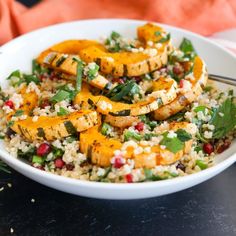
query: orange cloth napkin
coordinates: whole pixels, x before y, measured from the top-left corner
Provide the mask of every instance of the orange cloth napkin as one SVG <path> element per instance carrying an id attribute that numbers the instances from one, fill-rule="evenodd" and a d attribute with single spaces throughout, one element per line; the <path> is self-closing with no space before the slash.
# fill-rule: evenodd
<path id="1" fill-rule="evenodd" d="M 32 8 L 28 8 L 13 0 L 0 0 L 0 45 L 17 36 L 37 28 L 61 22 L 83 19 L 94 18 L 122 18 L 143 19 L 149 21 L 155 21 L 181 27 L 206 35 L 229 28 L 236 27 L 236 0 L 161 0 L 43 0 Z"/>

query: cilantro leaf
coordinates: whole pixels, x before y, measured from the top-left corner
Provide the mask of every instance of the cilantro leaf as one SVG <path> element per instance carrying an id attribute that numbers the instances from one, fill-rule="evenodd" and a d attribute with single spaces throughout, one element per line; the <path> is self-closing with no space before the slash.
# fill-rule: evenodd
<path id="1" fill-rule="evenodd" d="M 178 139 L 183 142 L 189 141 L 191 138 L 192 140 L 192 138 L 191 134 L 187 133 L 187 131 L 183 129 L 179 129 L 176 131 L 177 137 Z"/>
<path id="2" fill-rule="evenodd" d="M 195 49 L 192 43 L 189 39 L 184 38 L 179 47 L 181 51 L 185 54 L 185 56 L 191 59 L 193 59 L 197 54 Z"/>
<path id="3" fill-rule="evenodd" d="M 24 111 L 22 110 L 17 110 L 13 116 L 18 117 L 24 114 Z"/>
<path id="4" fill-rule="evenodd" d="M 160 144 L 166 146 L 166 148 L 170 151 L 174 153 L 176 153 L 181 150 L 183 150 L 184 146 L 184 142 L 183 142 L 177 137 L 169 138 L 168 136 L 168 132 L 166 132 L 163 134 L 163 138 L 160 143 Z"/>

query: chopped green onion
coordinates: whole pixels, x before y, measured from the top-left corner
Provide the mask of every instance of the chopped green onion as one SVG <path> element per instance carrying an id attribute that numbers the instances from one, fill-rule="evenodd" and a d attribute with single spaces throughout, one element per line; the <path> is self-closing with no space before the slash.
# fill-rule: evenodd
<path id="1" fill-rule="evenodd" d="M 71 95 L 70 92 L 68 92 L 64 90 L 59 90 L 51 99 L 50 97 L 50 101 L 54 103 L 60 102 L 64 100 L 69 100 Z"/>
<path id="2" fill-rule="evenodd" d="M 101 132 L 103 135 L 108 135 L 109 133 L 112 129 L 112 127 L 108 124 L 104 122 L 102 125 Z"/>
<path id="3" fill-rule="evenodd" d="M 77 66 L 76 77 L 76 91 L 79 92 L 81 91 L 82 81 L 83 74 L 84 68 L 83 62 L 77 58 L 73 58 L 73 60 L 77 62 Z"/>
<path id="4" fill-rule="evenodd" d="M 22 110 L 17 110 L 13 116 L 18 117 L 24 114 L 24 111 Z"/>
<path id="5" fill-rule="evenodd" d="M 57 112 L 58 117 L 59 116 L 63 116 L 69 114 L 69 110 L 68 112 L 65 108 L 61 107 L 59 108 L 59 112 Z"/>
<path id="6" fill-rule="evenodd" d="M 199 166 L 200 169 L 203 170 L 207 168 L 209 166 L 201 160 L 196 160 L 196 165 Z"/>
<path id="7" fill-rule="evenodd" d="M 34 155 L 32 159 L 32 163 L 37 163 L 41 165 L 44 163 L 44 158 L 40 157 L 41 156 Z"/>
<path id="8" fill-rule="evenodd" d="M 142 137 L 143 136 L 139 134 L 134 131 L 131 131 L 127 130 L 124 134 L 124 141 L 127 141 L 131 139 L 134 139 L 138 141 L 141 141 Z"/>

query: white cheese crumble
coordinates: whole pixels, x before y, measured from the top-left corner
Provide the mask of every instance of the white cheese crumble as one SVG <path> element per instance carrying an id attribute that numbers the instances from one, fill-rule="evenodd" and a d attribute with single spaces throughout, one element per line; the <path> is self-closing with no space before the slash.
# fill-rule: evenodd
<path id="1" fill-rule="evenodd" d="M 172 130 L 170 130 L 167 135 L 168 138 L 173 138 L 177 137 L 177 134 Z"/>

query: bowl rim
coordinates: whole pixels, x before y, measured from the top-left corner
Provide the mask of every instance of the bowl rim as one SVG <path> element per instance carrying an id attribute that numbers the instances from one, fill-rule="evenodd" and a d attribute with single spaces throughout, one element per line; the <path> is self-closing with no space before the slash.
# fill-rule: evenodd
<path id="1" fill-rule="evenodd" d="M 45 178 L 55 181 L 72 185 L 93 188 L 93 187 L 101 189 L 121 189 L 125 190 L 140 189 L 147 189 L 155 187 L 170 186 L 178 182 L 178 184 L 188 182 L 197 178 L 202 179 L 200 178 L 206 175 L 210 176 L 214 173 L 219 172 L 224 169 L 233 164 L 236 160 L 236 152 L 228 157 L 226 159 L 215 165 L 199 172 L 184 176 L 177 177 L 172 179 L 168 179 L 159 181 L 155 181 L 134 183 L 111 183 L 97 182 L 85 180 L 74 179 L 74 178 L 57 175 L 52 173 L 40 170 L 26 163 L 19 159 L 12 156 L 5 150 L 0 149 L 0 158 L 8 164 L 14 169 L 15 166 L 17 166 L 22 170 L 24 170 L 32 175 L 42 176 Z M 85 19 L 61 23 L 48 26 L 37 29 L 17 37 L 14 39 L 1 46 L 0 47 L 0 52 L 7 51 L 12 45 L 21 43 L 26 38 L 42 32 L 46 30 L 51 30 L 65 26 L 75 24 L 79 24 L 82 22 L 86 24 L 88 22 L 107 21 L 111 21 L 117 22 L 117 21 L 142 24 L 148 22 L 144 20 L 140 20 L 117 18 L 107 18 L 103 19 Z M 185 29 L 156 22 L 152 22 L 162 26 L 165 28 L 176 30 L 181 33 L 186 33 L 194 36 L 197 38 L 214 45 L 224 51 L 228 54 L 236 61 L 236 55 L 232 53 L 229 49 L 225 48 L 217 43 L 198 34 Z"/>

